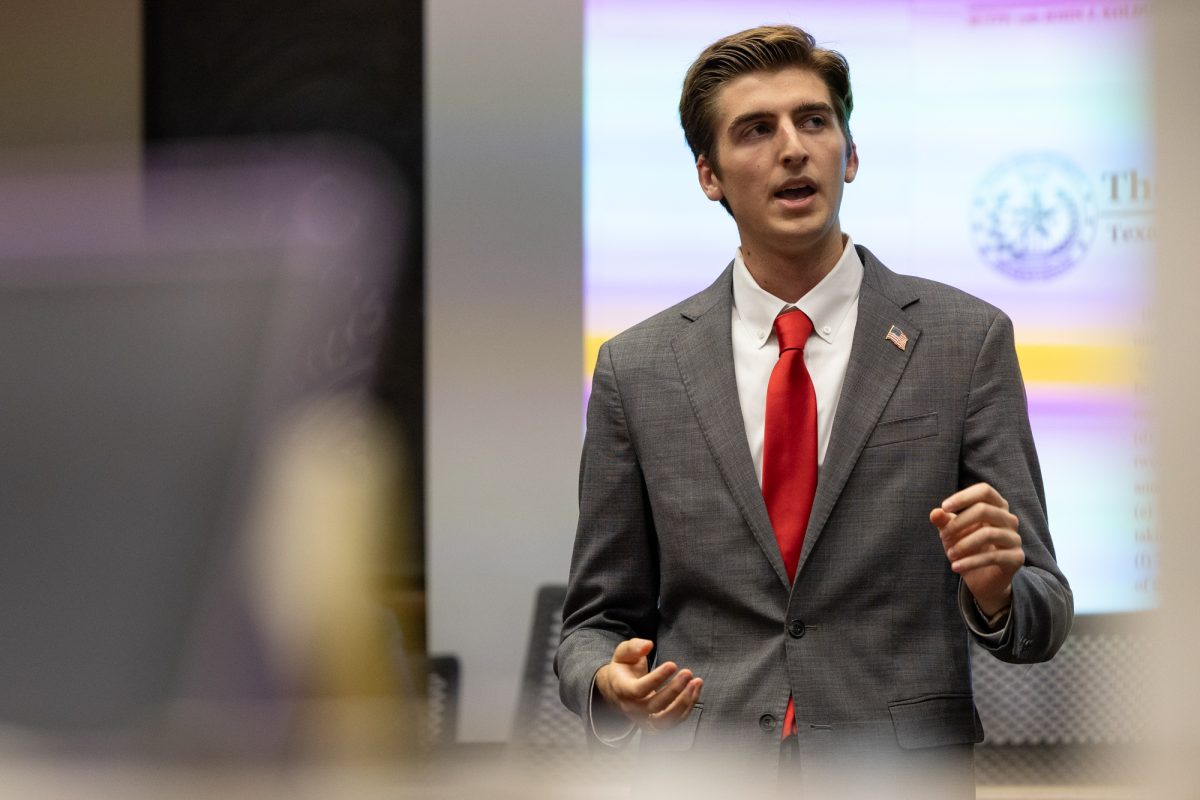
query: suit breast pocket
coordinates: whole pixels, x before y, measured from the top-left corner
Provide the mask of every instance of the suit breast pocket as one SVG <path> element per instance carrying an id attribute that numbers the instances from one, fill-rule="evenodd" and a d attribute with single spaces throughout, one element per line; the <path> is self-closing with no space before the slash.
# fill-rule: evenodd
<path id="1" fill-rule="evenodd" d="M 881 422 L 876 427 L 865 446 L 870 448 L 936 436 L 938 432 L 938 415 L 935 411 L 925 414 Z"/>

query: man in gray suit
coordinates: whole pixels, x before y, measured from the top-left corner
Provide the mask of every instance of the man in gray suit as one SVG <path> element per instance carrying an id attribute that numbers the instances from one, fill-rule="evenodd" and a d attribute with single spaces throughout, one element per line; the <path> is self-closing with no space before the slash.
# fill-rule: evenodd
<path id="1" fill-rule="evenodd" d="M 563 701 L 583 718 L 589 737 L 615 745 L 640 728 L 642 752 L 704 750 L 711 744 L 757 766 L 784 760 L 813 775 L 824 765 L 853 765 L 949 765 L 968 789 L 973 746 L 984 734 L 973 703 L 968 646 L 971 637 L 1004 661 L 1029 662 L 1050 659 L 1068 634 L 1073 611 L 1071 591 L 1055 560 L 1011 324 L 1000 310 L 948 286 L 891 272 L 839 228 L 841 194 L 860 166 L 849 128 L 852 98 L 846 61 L 794 26 L 775 26 L 736 33 L 707 47 L 687 73 L 679 111 L 703 192 L 732 213 L 741 239 L 736 258 L 709 288 L 613 338 L 600 349 L 594 377 L 580 477 L 580 515 L 556 667 Z M 763 492 L 768 387 L 780 350 L 776 318 L 795 309 L 812 321 L 802 352 L 816 405 L 816 488 L 791 561 Z"/>

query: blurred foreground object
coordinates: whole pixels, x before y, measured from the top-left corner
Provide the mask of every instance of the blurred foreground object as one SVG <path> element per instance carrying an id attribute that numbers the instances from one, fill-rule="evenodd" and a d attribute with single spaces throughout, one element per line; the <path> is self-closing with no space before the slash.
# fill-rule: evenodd
<path id="1" fill-rule="evenodd" d="M 256 588 L 253 595 L 269 646 L 271 673 L 281 680 L 297 711 L 294 736 L 300 746 L 323 755 L 385 755 L 415 733 L 421 721 L 411 699 L 417 696 L 412 670 L 398 674 L 390 646 L 394 627 L 379 604 L 378 576 L 394 526 L 399 457 L 392 428 L 357 404 L 335 400 L 306 409 L 282 430 L 268 462 L 251 531 L 249 573 Z"/>
<path id="2" fill-rule="evenodd" d="M 344 143 L 310 141 L 176 147 L 151 152 L 139 169 L 120 168 L 101 153 L 0 153 L 0 453 L 0 719 L 14 737 L 45 735 L 90 749 L 275 756 L 316 751 L 394 751 L 407 737 L 397 686 L 419 671 L 425 633 L 418 613 L 398 621 L 381 603 L 383 562 L 410 553 L 412 531 L 396 531 L 407 488 L 397 465 L 402 446 L 367 398 L 398 265 L 402 202 L 382 158 Z M 342 702 L 391 720 L 369 730 L 314 726 L 312 709 Z M 400 658 L 387 649 L 399 638 Z"/>

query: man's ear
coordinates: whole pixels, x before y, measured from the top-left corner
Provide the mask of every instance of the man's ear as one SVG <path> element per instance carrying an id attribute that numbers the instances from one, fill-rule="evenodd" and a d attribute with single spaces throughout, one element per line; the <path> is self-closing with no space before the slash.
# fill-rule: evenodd
<path id="1" fill-rule="evenodd" d="M 847 159 L 845 174 L 845 182 L 849 183 L 853 181 L 857 173 L 859 163 L 856 146 L 852 141 L 849 147 L 849 155 Z"/>
<path id="2" fill-rule="evenodd" d="M 713 201 L 721 201 L 724 197 L 719 178 L 716 174 L 709 159 L 706 155 L 702 155 L 697 158 L 696 166 L 699 182 L 706 196 Z"/>

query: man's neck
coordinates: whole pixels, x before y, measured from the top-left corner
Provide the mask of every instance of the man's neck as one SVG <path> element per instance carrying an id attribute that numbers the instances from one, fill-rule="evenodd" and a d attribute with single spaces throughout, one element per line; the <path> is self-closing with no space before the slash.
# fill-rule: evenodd
<path id="1" fill-rule="evenodd" d="M 794 303 L 816 286 L 835 267 L 845 250 L 845 237 L 839 232 L 836 238 L 832 237 L 829 243 L 816 252 L 800 253 L 779 253 L 764 249 L 752 249 L 743 244 L 741 252 L 743 261 L 751 275 L 762 289 L 789 303 Z"/>

